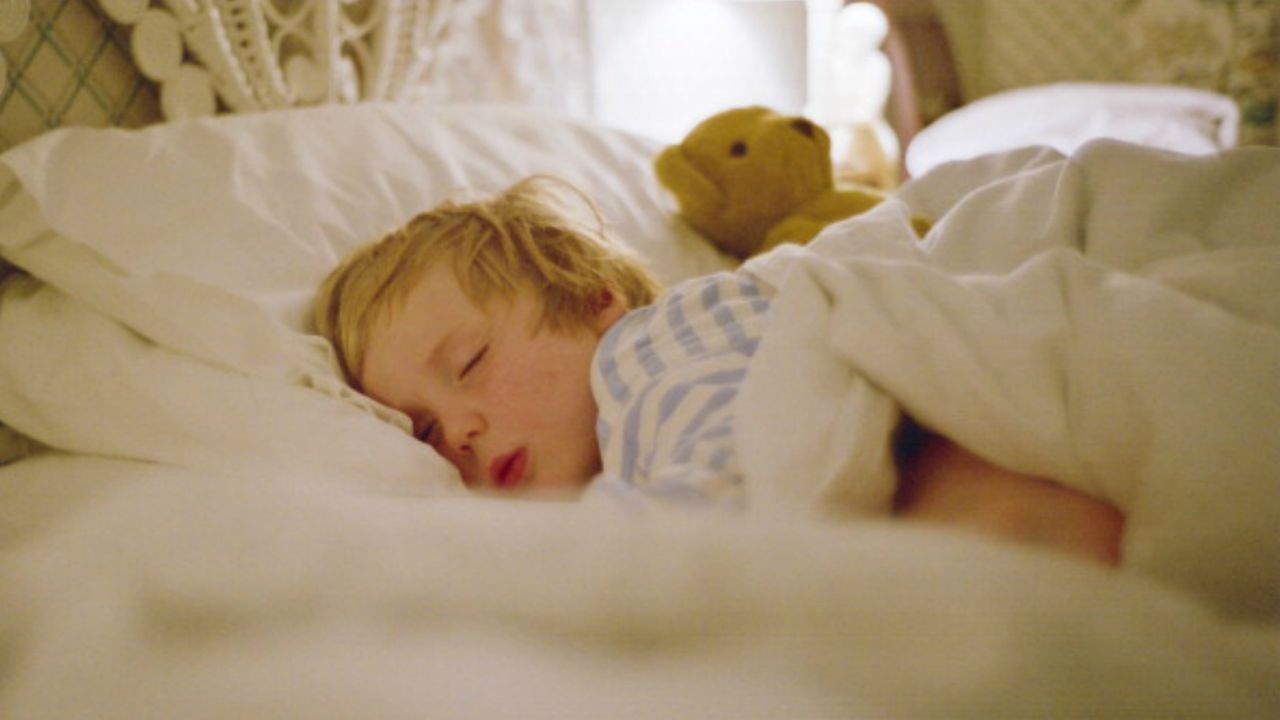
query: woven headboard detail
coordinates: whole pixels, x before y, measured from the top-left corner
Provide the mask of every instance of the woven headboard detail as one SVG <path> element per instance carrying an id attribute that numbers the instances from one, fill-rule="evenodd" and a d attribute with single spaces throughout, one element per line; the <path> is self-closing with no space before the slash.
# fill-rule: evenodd
<path id="1" fill-rule="evenodd" d="M 219 111 L 246 112 L 299 105 L 404 98 L 428 70 L 441 36 L 458 8 L 477 4 L 467 0 L 38 0 L 28 8 L 28 0 L 0 0 L 0 27 L 5 80 L 0 97 L 0 150 L 59 125 L 138 126 L 159 120 L 211 114 Z"/>
<path id="2" fill-rule="evenodd" d="M 167 119 L 213 113 L 217 100 L 235 113 L 308 104 L 401 98 L 430 65 L 455 3 L 448 0 L 351 0 L 343 3 L 326 0 L 162 0 L 152 0 L 152 6 L 135 13 L 111 12 L 116 21 L 134 26 L 133 54 L 141 71 L 161 84 L 161 107 Z M 103 0 L 105 7 L 125 3 L 120 0 Z"/>
<path id="3" fill-rule="evenodd" d="M 218 112 L 248 112 L 300 105 L 425 98 L 441 102 L 476 101 L 537 105 L 583 115 L 589 100 L 585 0 L 174 0 L 0 0 L 0 58 L 7 67 L 0 91 L 0 151 L 43 131 L 66 124 L 132 126 Z"/>
<path id="4" fill-rule="evenodd" d="M 0 8 L 15 35 L 6 42 L 0 36 L 0 65 L 4 65 L 0 87 L 0 151 L 49 129 L 66 124 L 129 127 L 152 123 L 159 118 L 156 89 L 136 71 L 129 51 L 128 34 L 110 21 L 92 0 L 32 0 L 26 24 L 17 24 L 23 18 L 13 8 L 27 3 L 1 0 L 0 5 L 8 4 L 10 9 Z"/>

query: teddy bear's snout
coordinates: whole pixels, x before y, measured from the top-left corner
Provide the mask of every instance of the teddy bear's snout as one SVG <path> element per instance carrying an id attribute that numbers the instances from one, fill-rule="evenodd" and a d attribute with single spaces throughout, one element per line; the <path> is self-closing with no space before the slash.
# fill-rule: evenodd
<path id="1" fill-rule="evenodd" d="M 806 119 L 802 118 L 794 119 L 790 124 L 791 128 L 799 132 L 805 136 L 811 138 L 813 137 L 815 129 L 813 123 Z"/>

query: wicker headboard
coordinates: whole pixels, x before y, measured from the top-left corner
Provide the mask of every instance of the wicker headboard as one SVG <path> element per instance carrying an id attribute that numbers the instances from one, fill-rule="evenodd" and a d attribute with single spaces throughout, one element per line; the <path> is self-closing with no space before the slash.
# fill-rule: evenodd
<path id="1" fill-rule="evenodd" d="M 248 112 L 301 105 L 426 98 L 515 102 L 584 111 L 588 92 L 583 0 L 513 3 L 502 0 L 0 0 L 0 58 L 5 66 L 0 94 L 0 151 L 59 125 L 137 126 L 163 120 L 221 112 Z"/>
<path id="2" fill-rule="evenodd" d="M 574 45 L 573 38 L 585 39 L 578 0 L 514 4 L 490 0 L 269 0 L 0 0 L 0 151 L 62 124 L 133 127 L 186 115 L 421 94 L 512 99 L 581 111 L 587 102 L 586 47 Z M 930 0 L 875 0 L 892 23 L 885 49 L 896 71 L 887 114 L 903 146 L 923 126 L 961 102 L 945 33 Z M 466 47 L 467 35 L 499 38 L 488 47 Z M 507 75 L 478 77 L 476 72 L 511 67 Z M 307 29 L 318 26 L 336 28 L 323 34 Z M 498 11 L 503 13 L 501 28 L 492 27 Z"/>
<path id="3" fill-rule="evenodd" d="M 64 124 L 129 125 L 224 111 L 244 112 L 300 105 L 404 97 L 426 72 L 455 3 L 430 0 L 292 0 L 285 2 L 254 0 L 35 0 L 26 29 L 2 49 L 12 78 L 0 103 L 0 132 L 7 146 L 41 131 Z M 18 25 L 28 0 L 0 0 Z"/>

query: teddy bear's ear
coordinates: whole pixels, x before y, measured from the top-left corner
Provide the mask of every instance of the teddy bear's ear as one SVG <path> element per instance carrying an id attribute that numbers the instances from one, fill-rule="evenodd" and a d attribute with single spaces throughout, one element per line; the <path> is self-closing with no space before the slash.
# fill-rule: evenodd
<path id="1" fill-rule="evenodd" d="M 690 163 L 679 145 L 671 145 L 661 152 L 655 162 L 655 168 L 658 179 L 675 195 L 683 212 L 688 215 L 703 216 L 713 213 L 725 201 L 722 192 L 710 179 Z"/>

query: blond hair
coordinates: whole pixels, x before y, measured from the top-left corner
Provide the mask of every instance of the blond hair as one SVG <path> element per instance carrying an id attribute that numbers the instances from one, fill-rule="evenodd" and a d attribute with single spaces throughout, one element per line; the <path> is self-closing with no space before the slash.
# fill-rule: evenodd
<path id="1" fill-rule="evenodd" d="M 540 175 L 522 181 L 490 200 L 468 202 L 449 201 L 415 217 L 400 228 L 352 253 L 324 281 L 314 307 L 315 329 L 332 343 L 346 380 L 357 388 L 370 331 L 384 312 L 402 302 L 430 267 L 449 261 L 460 287 L 470 300 L 481 308 L 494 296 L 508 298 L 524 285 L 536 291 L 543 308 L 542 322 L 553 331 L 563 332 L 585 327 L 599 309 L 602 291 L 612 292 L 630 309 L 650 303 L 658 292 L 658 284 L 635 255 L 605 235 L 603 219 L 587 197 L 569 183 Z M 570 215 L 557 189 L 568 190 L 589 212 L 589 223 Z"/>

